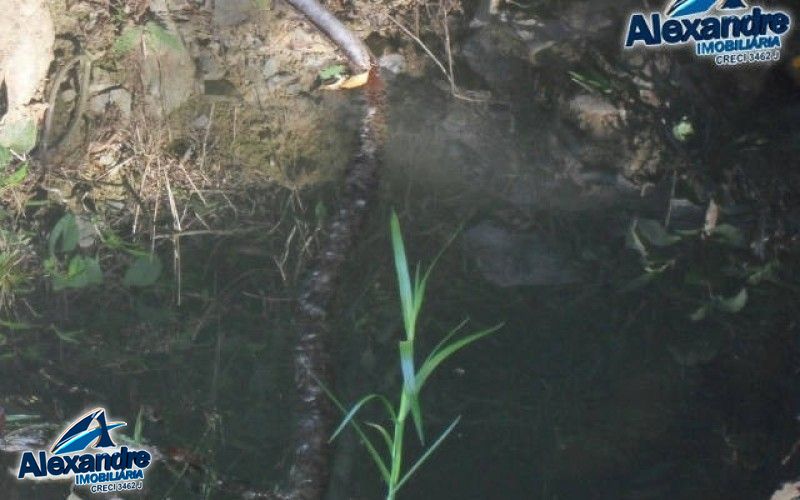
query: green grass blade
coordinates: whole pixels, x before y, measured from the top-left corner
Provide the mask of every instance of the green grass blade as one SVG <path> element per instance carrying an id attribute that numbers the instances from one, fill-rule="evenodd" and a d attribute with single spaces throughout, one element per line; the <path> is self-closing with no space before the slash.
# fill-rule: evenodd
<path id="1" fill-rule="evenodd" d="M 454 336 L 468 323 L 469 319 L 465 318 L 464 320 L 453 328 L 448 333 L 433 349 L 430 353 L 425 362 L 428 362 L 429 359 L 442 349 L 442 347 L 446 345 L 450 339 Z"/>
<path id="2" fill-rule="evenodd" d="M 374 399 L 383 400 L 385 404 L 390 406 L 387 400 L 383 396 L 376 394 L 369 394 L 357 402 L 345 415 L 342 421 L 333 433 L 329 440 L 329 442 L 333 441 L 340 433 L 345 428 L 347 424 L 351 422 L 361 408 Z M 390 415 L 394 414 L 393 409 Z"/>
<path id="3" fill-rule="evenodd" d="M 422 387 L 427 379 L 440 364 L 456 352 L 470 344 L 499 330 L 504 325 L 500 324 L 495 326 L 464 337 L 449 344 L 443 347 L 433 354 L 425 361 L 417 374 L 417 387 L 419 391 Z"/>
<path id="4" fill-rule="evenodd" d="M 419 315 L 421 309 L 425 294 L 425 289 L 426 287 L 424 279 L 421 282 L 420 277 L 420 268 L 419 263 L 415 271 L 415 276 L 413 292 L 413 318 L 415 322 Z"/>
<path id="5" fill-rule="evenodd" d="M 404 390 L 409 393 L 416 393 L 416 382 L 414 362 L 413 351 L 413 342 L 409 341 L 400 341 L 398 344 L 402 376 L 403 376 Z"/>
<path id="6" fill-rule="evenodd" d="M 419 468 L 440 445 L 444 440 L 454 429 L 460 421 L 461 417 L 459 416 L 449 426 L 425 452 L 406 473 L 403 477 L 397 484 L 394 490 L 395 494 Z"/>
<path id="7" fill-rule="evenodd" d="M 26 330 L 30 330 L 35 328 L 35 325 L 29 324 L 27 323 L 4 320 L 0 319 L 0 326 L 8 329 L 13 331 Z"/>
<path id="8" fill-rule="evenodd" d="M 409 406 L 417 433 L 421 443 L 424 443 L 424 431 L 422 421 L 421 410 L 418 395 L 419 394 L 414 364 L 413 351 L 413 341 L 400 341 L 399 348 L 401 363 L 401 369 L 404 381 L 403 388 L 404 393 L 408 399 Z"/>
<path id="9" fill-rule="evenodd" d="M 376 423 L 370 422 L 365 422 L 365 426 L 366 425 L 378 431 L 387 446 L 387 451 L 391 454 L 393 448 L 393 444 L 392 439 L 387 430 L 382 426 Z"/>
<path id="10" fill-rule="evenodd" d="M 144 408 L 141 406 L 138 412 L 137 417 L 134 428 L 133 438 L 133 442 L 141 446 L 142 444 L 143 433 L 144 421 Z"/>
<path id="11" fill-rule="evenodd" d="M 393 252 L 401 302 L 405 328 L 408 340 L 413 340 L 414 324 L 415 319 L 413 313 L 414 301 L 408 265 L 399 220 L 396 213 L 393 211 L 391 217 L 391 231 Z"/>
<path id="12" fill-rule="evenodd" d="M 428 279 L 429 279 L 430 275 L 440 259 L 446 251 L 452 244 L 461 232 L 463 228 L 463 222 L 451 236 L 445 244 L 439 251 L 430 264 L 423 276 L 419 289 L 420 292 L 424 293 Z"/>
<path id="13" fill-rule="evenodd" d="M 351 425 L 354 430 L 367 450 L 371 458 L 378 468 L 382 478 L 385 483 L 389 484 L 391 480 L 391 474 L 385 462 L 371 441 L 361 427 L 355 420 L 351 420 Z M 348 412 L 345 407 L 325 385 L 313 374 L 311 375 L 338 409 L 344 414 Z M 394 413 L 392 409 L 392 414 Z"/>
<path id="14" fill-rule="evenodd" d="M 80 342 L 76 337 L 82 334 L 84 330 L 73 330 L 65 331 L 60 329 L 54 325 L 50 325 L 50 330 L 61 340 L 65 342 L 77 344 Z"/>
<path id="15" fill-rule="evenodd" d="M 28 175 L 28 165 L 25 161 L 16 171 L 5 177 L 0 180 L 0 191 L 4 190 L 7 188 L 13 187 L 18 185 L 24 181 Z"/>

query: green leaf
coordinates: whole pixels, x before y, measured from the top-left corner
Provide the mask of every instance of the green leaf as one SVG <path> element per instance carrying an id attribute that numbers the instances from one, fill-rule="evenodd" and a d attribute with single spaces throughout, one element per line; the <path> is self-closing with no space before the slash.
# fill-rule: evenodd
<path id="1" fill-rule="evenodd" d="M 414 464 L 406 473 L 403 477 L 397 484 L 394 490 L 395 494 L 419 468 L 432 454 L 441 444 L 444 440 L 454 429 L 462 418 L 459 416 L 448 426 L 436 440 Z"/>
<path id="2" fill-rule="evenodd" d="M 131 266 L 126 272 L 123 278 L 123 283 L 125 286 L 144 287 L 152 285 L 157 281 L 162 271 L 162 264 L 160 259 L 156 255 L 144 256 L 137 258 Z"/>
<path id="3" fill-rule="evenodd" d="M 591 92 L 598 91 L 605 94 L 610 94 L 612 91 L 612 85 L 610 80 L 598 74 L 583 74 L 573 71 L 568 71 L 571 80 L 586 90 Z"/>
<path id="4" fill-rule="evenodd" d="M 714 229 L 712 233 L 712 237 L 724 244 L 738 248 L 744 248 L 747 246 L 746 239 L 741 230 L 729 224 L 719 224 Z"/>
<path id="5" fill-rule="evenodd" d="M 403 385 L 403 392 L 408 401 L 417 434 L 421 443 L 424 443 L 424 433 L 421 410 L 418 396 L 420 387 L 417 383 L 414 365 L 413 348 L 413 341 L 399 341 L 399 348 L 401 367 L 404 382 Z M 406 415 L 398 415 L 401 421 Z"/>
<path id="6" fill-rule="evenodd" d="M 407 336 L 407 340 L 413 341 L 416 320 L 414 312 L 415 308 L 410 276 L 399 220 L 396 213 L 393 211 L 391 217 L 391 231 L 394 259 L 398 283 L 405 329 Z"/>
<path id="7" fill-rule="evenodd" d="M 0 129 L 0 146 L 11 150 L 20 156 L 28 153 L 35 147 L 37 138 L 37 128 L 33 119 L 25 118 L 20 120 L 8 123 L 4 123 Z"/>
<path id="8" fill-rule="evenodd" d="M 25 180 L 28 174 L 28 163 L 24 161 L 16 171 L 7 176 L 0 178 L 0 190 L 1 190 L 18 185 Z"/>
<path id="9" fill-rule="evenodd" d="M 636 224 L 632 224 L 629 231 L 626 234 L 626 240 L 625 244 L 626 248 L 633 250 L 639 254 L 642 259 L 646 259 L 648 255 L 647 249 L 646 248 L 639 237 L 636 232 Z"/>
<path id="10" fill-rule="evenodd" d="M 10 163 L 13 158 L 10 150 L 6 147 L 0 146 L 0 169 L 6 168 Z"/>
<path id="11" fill-rule="evenodd" d="M 111 230 L 105 230 L 101 235 L 101 239 L 104 245 L 106 245 L 109 249 L 114 250 L 126 250 L 126 245 L 122 238 L 115 233 Z"/>
<path id="12" fill-rule="evenodd" d="M 498 331 L 504 324 L 497 325 L 477 332 L 450 343 L 440 349 L 433 351 L 425 361 L 417 374 L 417 390 L 421 389 L 429 377 L 438 366 L 452 355 L 464 347 L 480 339 Z"/>
<path id="13" fill-rule="evenodd" d="M 390 483 L 390 472 L 384 460 L 362 428 L 355 420 L 351 419 L 350 422 L 352 427 L 358 435 L 362 443 L 366 447 L 369 454 L 373 461 L 379 469 L 381 476 L 386 483 Z M 325 393 L 342 413 L 347 413 L 347 411 L 342 403 L 336 397 L 317 377 L 312 374 L 312 378 L 316 381 Z M 396 416 L 393 416 L 392 420 L 396 422 Z M 391 403 L 387 406 L 391 409 Z M 390 413 L 394 414 L 393 408 Z"/>
<path id="14" fill-rule="evenodd" d="M 648 219 L 640 219 L 637 224 L 638 234 L 654 246 L 661 247 L 673 245 L 681 240 L 680 236 L 670 234 L 660 222 Z"/>
<path id="15" fill-rule="evenodd" d="M 327 67 L 319 71 L 319 78 L 322 80 L 327 80 L 332 78 L 336 78 L 343 75 L 346 71 L 346 66 L 338 64 Z"/>
<path id="16" fill-rule="evenodd" d="M 757 267 L 752 270 L 747 278 L 747 285 L 757 285 L 766 282 L 777 282 L 776 271 L 779 269 L 780 265 L 776 259 L 762 266 Z"/>
<path id="17" fill-rule="evenodd" d="M 435 353 L 442 349 L 450 340 L 452 338 L 468 323 L 469 319 L 465 318 L 464 320 L 449 331 L 437 344 L 432 350 L 428 357 L 429 358 Z"/>
<path id="18" fill-rule="evenodd" d="M 136 26 L 134 27 L 126 27 L 115 41 L 112 48 L 113 52 L 119 55 L 126 54 L 136 48 L 141 41 L 144 30 L 141 26 Z"/>
<path id="19" fill-rule="evenodd" d="M 8 329 L 13 331 L 28 330 L 35 328 L 35 326 L 27 323 L 17 322 L 5 320 L 0 320 L 0 326 Z"/>
<path id="20" fill-rule="evenodd" d="M 137 416 L 136 422 L 134 428 L 133 442 L 141 446 L 142 442 L 144 425 L 144 407 L 140 407 Z"/>
<path id="21" fill-rule="evenodd" d="M 393 446 L 391 437 L 386 429 L 382 426 L 376 423 L 370 422 L 365 422 L 365 426 L 366 425 L 378 431 L 387 447 L 387 450 L 391 455 Z"/>
<path id="22" fill-rule="evenodd" d="M 185 50 L 180 38 L 155 22 L 151 21 L 146 24 L 145 29 L 149 36 L 148 37 L 154 48 L 159 49 L 164 48 L 176 51 L 181 51 Z"/>
<path id="23" fill-rule="evenodd" d="M 683 117 L 681 121 L 674 125 L 672 132 L 675 139 L 681 142 L 685 142 L 695 134 L 695 130 L 693 124 L 689 121 L 688 117 Z"/>
<path id="24" fill-rule="evenodd" d="M 54 325 L 51 325 L 51 329 L 59 339 L 65 342 L 72 343 L 76 344 L 79 343 L 77 336 L 84 332 L 81 330 L 65 331 L 61 330 Z"/>
<path id="25" fill-rule="evenodd" d="M 371 401 L 377 400 L 383 403 L 393 422 L 396 422 L 396 415 L 389 401 L 384 396 L 377 394 L 369 394 L 358 401 L 345 415 L 341 423 L 332 434 L 329 440 L 331 443 L 354 418 L 361 408 Z"/>
<path id="26" fill-rule="evenodd" d="M 53 290 L 58 291 L 68 288 L 83 288 L 90 285 L 102 283 L 103 279 L 102 271 L 97 260 L 93 258 L 76 255 L 70 260 L 66 275 L 58 274 L 53 277 Z"/>
<path id="27" fill-rule="evenodd" d="M 694 322 L 700 321 L 706 318 L 709 310 L 709 305 L 703 305 L 695 311 L 690 315 L 690 320 Z"/>
<path id="28" fill-rule="evenodd" d="M 716 308 L 724 312 L 734 314 L 740 312 L 746 305 L 748 298 L 747 288 L 742 288 L 738 294 L 729 298 L 719 297 L 716 299 L 715 304 Z"/>
<path id="29" fill-rule="evenodd" d="M 50 234 L 49 239 L 49 247 L 50 255 L 54 256 L 58 245 L 60 251 L 65 253 L 74 250 L 78 243 L 79 239 L 79 230 L 76 222 L 75 217 L 72 213 L 66 213 L 56 224 Z M 58 244 L 60 241 L 60 247 Z"/>

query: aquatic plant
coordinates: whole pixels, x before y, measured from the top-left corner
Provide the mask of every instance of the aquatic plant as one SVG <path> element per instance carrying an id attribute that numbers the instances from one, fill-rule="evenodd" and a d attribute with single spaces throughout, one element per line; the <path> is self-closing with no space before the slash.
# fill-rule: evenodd
<path id="1" fill-rule="evenodd" d="M 636 220 L 631 226 L 626 237 L 626 246 L 639 254 L 643 273 L 622 287 L 622 292 L 629 292 L 653 285 L 660 287 L 663 292 L 693 306 L 694 310 L 688 317 L 693 321 L 701 321 L 713 316 L 722 316 L 740 313 L 748 303 L 749 295 L 748 289 L 766 284 L 781 285 L 780 261 L 776 258 L 760 261 L 755 257 L 744 236 L 741 229 L 729 224 L 710 223 L 707 216 L 706 227 L 701 229 L 671 230 L 659 221 L 647 219 Z"/>
<path id="2" fill-rule="evenodd" d="M 370 456 L 376 465 L 387 488 L 386 500 L 393 500 L 400 489 L 441 444 L 457 425 L 461 417 L 456 417 L 411 466 L 403 469 L 404 437 L 407 420 L 410 415 L 420 442 L 424 447 L 425 441 L 420 396 L 421 389 L 441 363 L 466 346 L 499 330 L 502 325 L 484 329 L 456 339 L 456 335 L 466 323 L 466 320 L 455 327 L 440 341 L 422 363 L 419 369 L 415 369 L 415 343 L 417 339 L 417 324 L 424 301 L 428 279 L 444 248 L 423 274 L 417 266 L 412 282 L 398 217 L 392 212 L 390 225 L 395 269 L 398 282 L 405 336 L 398 345 L 402 380 L 402 386 L 397 407 L 384 395 L 372 394 L 363 397 L 348 411 L 331 438 L 332 441 L 349 425 L 354 429 L 367 449 Z M 377 432 L 388 451 L 388 458 L 378 451 L 378 447 L 366 433 L 364 427 L 355 420 L 356 415 L 368 403 L 375 401 L 381 403 L 389 419 L 390 427 L 373 422 L 364 422 L 366 426 Z M 344 406 L 332 397 L 341 410 L 345 411 Z"/>

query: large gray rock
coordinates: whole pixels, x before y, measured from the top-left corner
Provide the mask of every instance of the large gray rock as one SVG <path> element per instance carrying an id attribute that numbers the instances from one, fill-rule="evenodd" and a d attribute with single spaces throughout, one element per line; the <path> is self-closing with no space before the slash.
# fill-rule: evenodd
<path id="1" fill-rule="evenodd" d="M 145 32 L 143 36 L 147 37 L 149 51 L 144 55 L 141 66 L 141 77 L 145 87 L 145 101 L 148 113 L 154 116 L 166 116 L 181 106 L 193 95 L 198 92 L 198 83 L 195 76 L 196 70 L 193 60 L 179 38 L 175 34 L 176 45 L 162 43 L 159 38 L 152 36 Z"/>
<path id="2" fill-rule="evenodd" d="M 466 253 L 475 260 L 478 268 L 485 279 L 499 287 L 508 287 L 526 285 L 565 285 L 580 281 L 578 272 L 565 255 L 561 254 L 542 238 L 533 233 L 517 234 L 488 222 L 482 222 L 464 232 L 464 245 Z"/>
<path id="3" fill-rule="evenodd" d="M 214 23 L 218 26 L 234 26 L 242 23 L 251 18 L 255 13 L 257 9 L 257 3 L 253 0 L 215 0 L 213 14 L 212 18 Z"/>
<path id="4" fill-rule="evenodd" d="M 54 28 L 50 13 L 45 2 L 38 0 L 0 0 L 0 10 L 2 17 L 0 33 L 0 84 L 5 84 L 7 107 L 5 115 L 0 117 L 0 145 L 14 149 L 19 153 L 27 153 L 35 143 L 37 127 L 45 111 L 45 106 L 37 103 L 35 98 L 42 87 L 49 67 L 53 58 Z"/>
<path id="5" fill-rule="evenodd" d="M 512 92 L 530 83 L 528 76 L 530 71 L 528 60 L 528 47 L 512 27 L 498 23 L 492 23 L 473 32 L 467 39 L 462 49 L 462 55 L 470 69 L 484 79 L 492 90 L 504 94 Z"/>

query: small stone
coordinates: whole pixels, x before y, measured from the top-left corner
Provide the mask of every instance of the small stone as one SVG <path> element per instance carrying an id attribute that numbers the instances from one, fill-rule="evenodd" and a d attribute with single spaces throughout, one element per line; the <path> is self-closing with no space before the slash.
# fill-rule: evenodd
<path id="1" fill-rule="evenodd" d="M 88 105 L 88 109 L 89 113 L 96 115 L 100 115 L 104 113 L 107 106 L 109 102 L 109 94 L 105 93 L 94 96 L 90 99 Z"/>
<path id="2" fill-rule="evenodd" d="M 224 78 L 226 74 L 226 69 L 221 65 L 213 54 L 207 52 L 203 52 L 197 58 L 197 64 L 199 72 L 205 80 L 220 80 Z"/>
<path id="3" fill-rule="evenodd" d="M 75 217 L 75 221 L 78 229 L 79 237 L 79 247 L 83 249 L 87 249 L 93 246 L 97 238 L 97 231 L 91 219 L 91 215 L 80 214 Z"/>
<path id="4" fill-rule="evenodd" d="M 114 89 L 109 92 L 102 93 L 91 98 L 88 104 L 88 111 L 92 114 L 99 115 L 104 113 L 109 105 L 113 105 L 119 109 L 123 118 L 129 118 L 131 114 L 132 102 L 131 94 L 126 89 Z"/>
<path id="5" fill-rule="evenodd" d="M 581 129 L 589 132 L 594 136 L 600 138 L 606 138 L 612 135 L 615 130 L 625 121 L 626 114 L 625 110 L 617 107 L 600 97 L 586 94 L 581 94 L 573 98 L 570 102 L 570 110 L 577 120 L 577 124 Z"/>
<path id="6" fill-rule="evenodd" d="M 75 90 L 71 89 L 68 89 L 64 91 L 60 95 L 62 102 L 66 103 L 70 103 L 74 101 L 76 94 Z"/>
<path id="7" fill-rule="evenodd" d="M 121 113 L 122 117 L 127 119 L 131 116 L 132 104 L 132 96 L 127 90 L 119 88 L 111 91 L 109 95 L 109 102 L 117 107 Z"/>
<path id="8" fill-rule="evenodd" d="M 389 54 L 385 54 L 379 58 L 379 63 L 380 67 L 394 74 L 400 74 L 406 72 L 406 61 L 403 55 L 396 53 L 391 53 Z"/>
<path id="9" fill-rule="evenodd" d="M 209 117 L 206 115 L 201 115 L 196 118 L 191 124 L 193 128 L 200 130 L 205 129 L 208 125 L 209 121 Z"/>
<path id="10" fill-rule="evenodd" d="M 267 80 L 276 75 L 277 75 L 280 70 L 279 63 L 274 59 L 267 59 L 264 64 L 262 72 L 264 79 Z"/>

